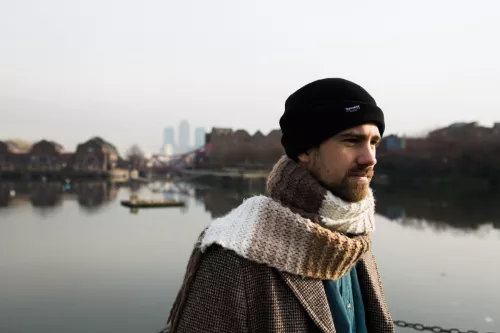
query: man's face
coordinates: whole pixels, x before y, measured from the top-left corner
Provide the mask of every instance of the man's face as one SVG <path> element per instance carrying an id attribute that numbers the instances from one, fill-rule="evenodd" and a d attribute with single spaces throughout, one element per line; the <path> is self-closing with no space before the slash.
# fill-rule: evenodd
<path id="1" fill-rule="evenodd" d="M 369 191 L 369 185 L 374 173 L 374 167 L 376 163 L 375 150 L 381 138 L 377 125 L 366 124 L 346 130 L 330 138 L 324 142 L 317 148 L 310 151 L 306 154 L 299 155 L 299 160 L 314 176 L 320 182 L 334 194 L 347 201 L 354 202 L 360 201 L 366 197 Z"/>

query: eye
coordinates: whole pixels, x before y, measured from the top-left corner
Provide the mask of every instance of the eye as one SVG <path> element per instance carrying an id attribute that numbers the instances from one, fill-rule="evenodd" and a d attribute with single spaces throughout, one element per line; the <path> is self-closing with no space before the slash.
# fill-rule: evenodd
<path id="1" fill-rule="evenodd" d="M 355 144 L 359 142 L 359 140 L 355 138 L 347 138 L 349 139 L 345 139 L 344 142 L 346 142 L 350 144 Z"/>

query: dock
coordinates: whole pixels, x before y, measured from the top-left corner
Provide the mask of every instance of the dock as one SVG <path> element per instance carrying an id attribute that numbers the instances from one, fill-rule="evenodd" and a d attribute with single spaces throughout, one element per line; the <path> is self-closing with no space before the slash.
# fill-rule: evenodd
<path id="1" fill-rule="evenodd" d="M 170 199 L 154 200 L 140 200 L 135 196 L 131 196 L 131 200 L 121 200 L 121 205 L 125 207 L 132 208 L 156 208 L 179 207 L 185 207 L 185 201 L 179 200 Z"/>
<path id="2" fill-rule="evenodd" d="M 257 179 L 267 179 L 269 172 L 268 170 L 252 170 L 254 171 L 247 170 L 229 169 L 219 171 L 207 170 L 183 170 L 183 175 L 194 178 L 199 177 L 208 176 L 221 178 L 225 177 L 230 178 Z"/>

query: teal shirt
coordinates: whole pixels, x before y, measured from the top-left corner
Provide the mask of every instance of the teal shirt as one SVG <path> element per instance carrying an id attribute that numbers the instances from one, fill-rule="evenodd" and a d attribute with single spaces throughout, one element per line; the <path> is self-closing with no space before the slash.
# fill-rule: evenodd
<path id="1" fill-rule="evenodd" d="M 323 281 L 324 286 L 336 330 L 339 333 L 367 333 L 364 306 L 358 278 L 355 266 L 349 273 L 337 280 L 327 280 Z"/>

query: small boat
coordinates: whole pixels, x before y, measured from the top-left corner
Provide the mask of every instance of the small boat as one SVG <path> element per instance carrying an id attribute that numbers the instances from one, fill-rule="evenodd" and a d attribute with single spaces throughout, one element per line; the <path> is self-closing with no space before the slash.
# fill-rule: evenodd
<path id="1" fill-rule="evenodd" d="M 186 206 L 184 201 L 176 200 L 122 200 L 121 205 L 126 207 L 133 208 L 152 208 L 173 207 L 182 207 Z"/>

